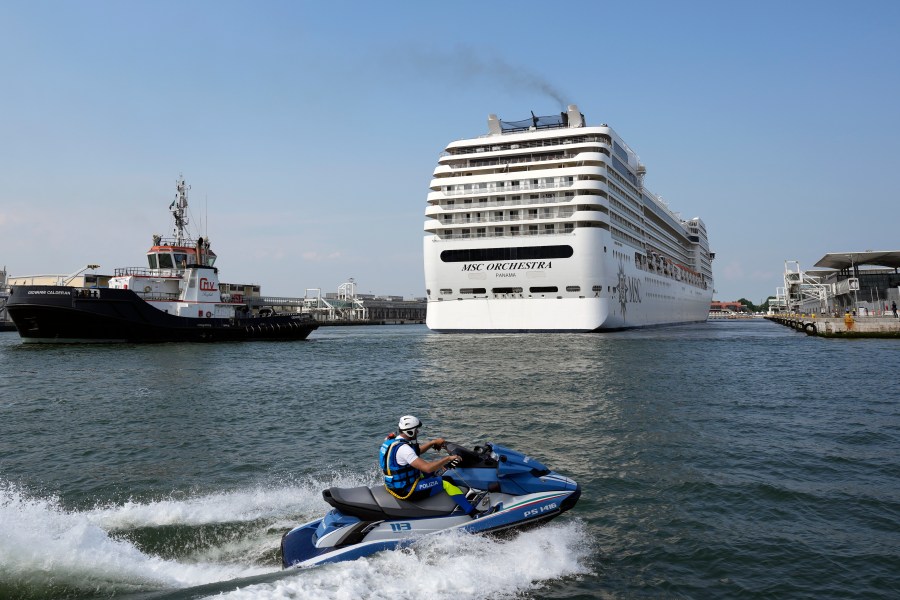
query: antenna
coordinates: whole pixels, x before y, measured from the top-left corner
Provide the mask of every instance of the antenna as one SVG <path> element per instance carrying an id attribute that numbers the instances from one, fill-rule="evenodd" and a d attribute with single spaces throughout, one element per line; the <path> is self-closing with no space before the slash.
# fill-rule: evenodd
<path id="1" fill-rule="evenodd" d="M 191 189 L 185 182 L 183 176 L 179 173 L 179 178 L 176 184 L 176 196 L 169 208 L 172 212 L 175 220 L 175 227 L 174 232 L 176 245 L 182 246 L 187 238 L 186 229 L 189 222 L 186 212 L 188 206 L 187 197 L 187 191 Z"/>

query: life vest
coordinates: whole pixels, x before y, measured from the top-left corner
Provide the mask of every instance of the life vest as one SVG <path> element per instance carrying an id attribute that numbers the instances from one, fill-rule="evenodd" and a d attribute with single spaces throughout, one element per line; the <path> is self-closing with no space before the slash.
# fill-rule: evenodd
<path id="1" fill-rule="evenodd" d="M 411 465 L 399 465 L 396 457 L 397 451 L 404 444 L 411 446 L 418 457 L 420 453 L 418 442 L 412 442 L 400 436 L 385 439 L 380 450 L 380 465 L 384 475 L 384 483 L 389 492 L 398 497 L 405 495 L 413 489 L 417 480 L 422 476 L 421 472 Z"/>

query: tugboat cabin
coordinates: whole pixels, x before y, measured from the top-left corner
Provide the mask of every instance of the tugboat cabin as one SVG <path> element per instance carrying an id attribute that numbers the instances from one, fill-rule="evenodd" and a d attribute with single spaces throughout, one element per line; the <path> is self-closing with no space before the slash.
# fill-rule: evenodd
<path id="1" fill-rule="evenodd" d="M 195 246 L 179 245 L 175 238 L 163 238 L 155 234 L 153 238 L 153 245 L 147 253 L 148 265 L 152 271 L 163 270 L 173 270 L 182 271 L 189 265 L 213 266 L 216 259 L 215 253 L 210 250 L 208 240 L 200 238 Z"/>

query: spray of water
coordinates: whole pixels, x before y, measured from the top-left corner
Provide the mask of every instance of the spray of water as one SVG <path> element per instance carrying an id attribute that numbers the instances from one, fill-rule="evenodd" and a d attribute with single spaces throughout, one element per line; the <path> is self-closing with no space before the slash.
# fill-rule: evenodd
<path id="1" fill-rule="evenodd" d="M 0 597 L 4 592 L 27 597 L 39 597 L 43 594 L 63 590 L 119 592 L 184 587 L 243 576 L 260 572 L 259 568 L 247 568 L 240 565 L 184 564 L 145 554 L 130 542 L 114 537 L 83 513 L 68 511 L 61 507 L 57 498 L 33 498 L 9 483 L 0 483 L 0 586 Z"/>
<path id="2" fill-rule="evenodd" d="M 370 484 L 371 474 L 336 474 L 319 478 L 185 498 L 165 498 L 149 502 L 134 501 L 79 511 L 66 509 L 57 497 L 41 497 L 0 479 L 0 597 L 32 598 L 139 593 L 197 597 L 220 593 L 231 599 L 297 598 L 336 599 L 361 597 L 386 599 L 435 597 L 472 598 L 513 598 L 548 581 L 590 573 L 588 562 L 592 554 L 584 524 L 568 516 L 547 526 L 500 539 L 454 532 L 427 537 L 405 550 L 380 553 L 364 559 L 303 570 L 282 571 L 275 555 L 281 534 L 295 524 L 321 516 L 328 508 L 320 496 L 322 487 Z M 401 582 L 395 574 L 405 573 Z"/>
<path id="3" fill-rule="evenodd" d="M 273 488 L 258 488 L 180 499 L 163 499 L 145 503 L 133 501 L 81 511 L 67 510 L 55 496 L 44 497 L 27 492 L 15 484 L 0 480 L 0 597 L 37 598 L 89 592 L 109 594 L 142 591 L 180 589 L 240 578 L 257 576 L 281 569 L 274 557 L 281 533 L 298 522 L 321 515 L 327 507 L 321 497 L 321 489 L 330 485 L 360 485 L 361 477 L 336 475 L 329 481 L 312 480 Z M 269 556 L 266 563 L 254 558 L 260 556 Z"/>
<path id="4" fill-rule="evenodd" d="M 231 591 L 217 598 L 232 600 L 279 598 L 319 600 L 359 598 L 382 600 L 429 598 L 453 598 L 457 600 L 471 600 L 487 598 L 515 598 L 552 580 L 585 575 L 591 572 L 588 564 L 591 553 L 584 524 L 571 519 L 501 539 L 455 532 L 426 537 L 405 550 L 380 553 L 367 558 L 298 571 L 293 577 Z"/>

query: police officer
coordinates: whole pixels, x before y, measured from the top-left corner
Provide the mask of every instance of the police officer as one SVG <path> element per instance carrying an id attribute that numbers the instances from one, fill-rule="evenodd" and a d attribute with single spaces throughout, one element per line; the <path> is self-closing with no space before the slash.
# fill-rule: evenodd
<path id="1" fill-rule="evenodd" d="M 417 500 L 446 491 L 465 514 L 475 516 L 475 509 L 460 489 L 451 482 L 435 474 L 444 467 L 453 468 L 462 461 L 458 455 L 451 455 L 432 462 L 425 459 L 419 455 L 433 448 L 443 448 L 446 441 L 442 438 L 437 438 L 419 445 L 418 435 L 423 423 L 414 415 L 407 415 L 400 418 L 398 425 L 398 435 L 391 434 L 383 442 L 380 453 L 380 465 L 384 475 L 385 486 L 390 494 L 401 500 Z"/>

